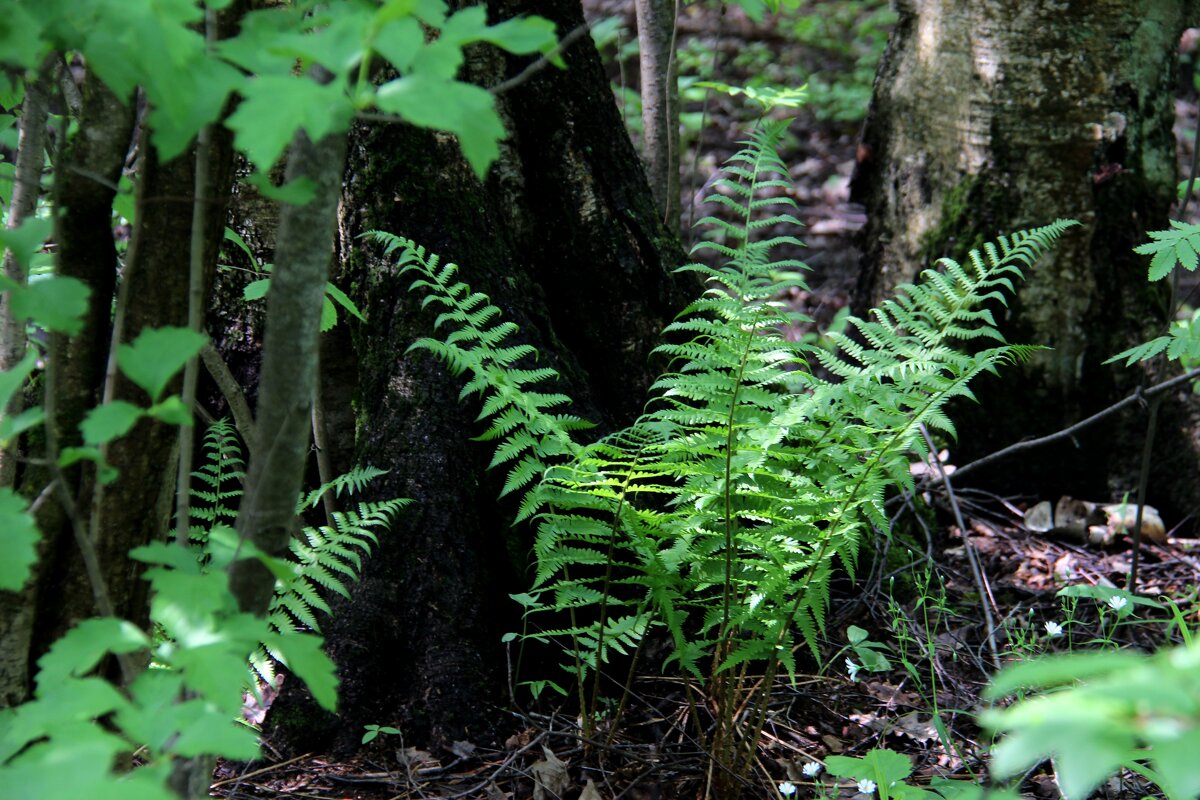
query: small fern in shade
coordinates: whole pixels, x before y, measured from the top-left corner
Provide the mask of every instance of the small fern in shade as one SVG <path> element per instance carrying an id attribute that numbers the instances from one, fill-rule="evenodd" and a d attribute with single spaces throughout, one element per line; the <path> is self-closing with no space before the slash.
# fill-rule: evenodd
<path id="1" fill-rule="evenodd" d="M 291 575 L 279 581 L 267 617 L 273 629 L 282 633 L 305 630 L 320 631 L 318 613 L 332 613 L 322 591 L 330 591 L 349 598 L 349 584 L 357 580 L 364 558 L 378 542 L 378 533 L 389 529 L 398 511 L 410 502 L 404 498 L 372 502 L 358 502 L 356 510 L 332 513 L 332 526 L 307 527 L 289 543 Z M 191 539 L 202 562 L 211 537 L 237 537 L 229 526 L 235 519 L 244 477 L 242 451 L 233 427 L 226 420 L 217 420 L 207 429 L 204 441 L 204 462 L 192 475 L 202 488 L 193 488 Z M 357 494 L 384 471 L 371 467 L 358 467 L 303 496 L 298 506 L 298 513 L 315 506 L 326 492 L 334 492 L 336 496 Z M 269 684 L 275 675 L 272 660 L 279 655 L 266 649 L 252 656 L 251 663 L 257 673 Z"/>
<path id="2" fill-rule="evenodd" d="M 786 333 L 803 319 L 779 299 L 790 288 L 804 288 L 801 262 L 774 257 L 780 245 L 796 245 L 785 166 L 775 154 L 786 125 L 765 122 L 731 161 L 710 200 L 731 212 L 732 220 L 704 219 L 721 238 L 699 246 L 716 252 L 724 264 L 683 267 L 702 276 L 709 288 L 666 329 L 671 341 L 657 351 L 670 359 L 670 370 L 655 383 L 644 415 L 629 428 L 582 447 L 570 435 L 585 425 L 558 411 L 567 398 L 536 389 L 555 373 L 513 366 L 533 354 L 528 346 L 510 343 L 516 326 L 500 320 L 500 311 L 411 241 L 376 232 L 404 269 L 421 275 L 412 287 L 446 310 L 435 325 L 453 324 L 446 340 L 417 342 L 471 377 L 462 395 L 482 394 L 489 428 L 482 438 L 498 441 L 495 465 L 515 461 L 504 492 L 522 490 L 521 517 L 536 520 L 536 569 L 532 587 L 515 598 L 526 608 L 527 638 L 566 640 L 587 736 L 598 704 L 600 669 L 613 653 L 636 652 L 647 629 L 663 625 L 675 643 L 673 659 L 696 680 L 719 713 L 706 743 L 733 776 L 747 769 L 776 671 L 795 673 L 794 651 L 801 642 L 816 652 L 823 633 L 832 577 L 839 566 L 853 576 L 859 547 L 872 526 L 885 531 L 884 495 L 910 483 L 910 455 L 925 455 L 919 425 L 954 433 L 943 407 L 954 397 L 970 397 L 968 384 L 978 374 L 1027 357 L 1035 348 L 1004 344 L 985 302 L 1004 300 L 1021 274 L 1074 222 L 1062 221 L 996 241 L 959 263 L 945 259 L 874 312 L 872 320 L 850 319 L 851 335 L 831 335 L 832 351 L 792 340 Z M 744 728 L 736 731 L 731 708 L 749 708 Z M 830 378 L 813 373 L 818 363 Z"/>
<path id="3" fill-rule="evenodd" d="M 206 430 L 204 436 L 204 461 L 192 475 L 193 479 L 191 516 L 196 520 L 212 525 L 219 522 L 225 522 L 231 525 L 236 521 L 237 505 L 242 493 L 242 483 L 245 479 L 244 464 L 235 429 L 227 420 L 216 420 Z M 192 526 L 193 541 L 198 536 L 203 537 L 205 529 Z"/>

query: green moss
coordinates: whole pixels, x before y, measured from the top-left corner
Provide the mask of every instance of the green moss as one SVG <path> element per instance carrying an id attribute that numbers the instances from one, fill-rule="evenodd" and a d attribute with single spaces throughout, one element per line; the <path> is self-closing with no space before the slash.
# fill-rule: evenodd
<path id="1" fill-rule="evenodd" d="M 1007 199 L 997 182 L 984 175 L 967 176 L 943 197 L 939 223 L 921 238 L 920 255 L 923 265 L 928 265 L 940 258 L 947 257 L 960 261 L 973 249 L 978 249 L 995 237 L 997 211 L 1008 207 Z"/>

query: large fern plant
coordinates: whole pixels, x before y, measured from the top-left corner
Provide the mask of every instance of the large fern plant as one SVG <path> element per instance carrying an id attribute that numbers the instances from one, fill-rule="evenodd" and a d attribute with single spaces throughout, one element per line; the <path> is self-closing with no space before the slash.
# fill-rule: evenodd
<path id="1" fill-rule="evenodd" d="M 407 498 L 370 502 L 357 502 L 355 510 L 333 511 L 328 525 L 307 526 L 289 543 L 288 571 L 280 575 L 268 614 L 268 622 L 277 633 L 320 629 L 318 614 L 332 612 L 323 595 L 327 590 L 349 598 L 349 584 L 357 580 L 364 558 L 378 542 L 378 534 L 389 529 L 398 511 L 410 502 Z M 242 451 L 235 430 L 226 420 L 217 420 L 205 431 L 204 459 L 193 475 L 191 542 L 202 562 L 214 539 L 237 539 L 231 526 L 236 517 L 245 472 Z M 357 467 L 306 494 L 299 502 L 298 513 L 315 508 L 326 492 L 349 496 L 362 491 L 370 481 L 387 472 L 371 467 Z M 250 659 L 256 674 L 270 685 L 274 677 L 274 662 L 280 656 L 265 647 Z"/>
<path id="2" fill-rule="evenodd" d="M 571 437 L 584 424 L 569 415 L 553 413 L 567 398 L 541 388 L 556 377 L 552 370 L 520 367 L 531 348 L 506 343 L 514 328 L 485 297 L 458 280 L 455 265 L 443 265 L 410 240 L 374 232 L 416 278 L 412 288 L 443 310 L 435 326 L 450 328 L 444 339 L 417 342 L 460 372 L 471 373 L 463 395 L 481 394 L 488 438 L 497 441 L 496 465 L 513 463 L 505 491 L 523 490 L 520 517 L 536 519 L 536 570 L 531 590 L 515 598 L 526 607 L 529 637 L 566 640 L 586 727 L 593 720 L 601 666 L 612 653 L 635 650 L 650 626 L 664 626 L 674 643 L 673 659 L 696 680 L 719 713 L 708 743 L 733 774 L 746 767 L 749 747 L 764 719 L 767 693 L 778 668 L 794 674 L 797 643 L 817 651 L 829 600 L 831 578 L 839 565 L 853 576 L 858 550 L 871 525 L 885 531 L 884 497 L 910 481 L 910 454 L 925 455 L 919 425 L 954 433 L 943 408 L 954 397 L 970 396 L 968 384 L 977 374 L 1025 357 L 1033 348 L 1005 344 L 985 303 L 1005 300 L 1015 279 L 1073 222 L 1062 221 L 1004 238 L 973 253 L 963 265 L 946 258 L 864 320 L 852 318 L 847 335 L 832 335 L 833 351 L 793 340 L 786 332 L 803 319 L 779 298 L 789 287 L 804 287 L 801 262 L 774 257 L 779 246 L 800 244 L 783 230 L 796 225 L 777 146 L 786 125 L 764 123 L 727 166 L 710 201 L 725 206 L 728 218 L 702 220 L 719 238 L 699 245 L 718 254 L 721 266 L 695 264 L 682 268 L 702 275 L 709 289 L 666 328 L 670 343 L 659 348 L 672 365 L 654 385 L 645 415 L 625 429 L 584 447 Z M 733 725 L 735 708 L 748 709 L 748 725 L 739 736 Z M 768 673 L 751 697 L 750 665 Z"/>

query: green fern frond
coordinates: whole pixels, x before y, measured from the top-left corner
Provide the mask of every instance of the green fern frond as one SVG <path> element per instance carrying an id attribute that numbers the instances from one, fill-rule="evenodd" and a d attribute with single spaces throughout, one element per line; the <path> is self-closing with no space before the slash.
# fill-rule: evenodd
<path id="1" fill-rule="evenodd" d="M 333 512 L 334 527 L 305 528 L 289 544 L 293 577 L 279 583 L 268 614 L 268 621 L 277 631 L 284 632 L 306 629 L 319 630 L 317 612 L 329 614 L 330 608 L 321 591 L 332 591 L 344 597 L 349 597 L 348 584 L 358 580 L 363 559 L 378 542 L 378 533 L 389 529 L 396 515 L 409 501 L 402 498 L 383 501 L 358 503 L 355 511 Z M 203 548 L 208 544 L 210 529 L 226 520 L 233 522 L 241 495 L 244 466 L 242 452 L 233 426 L 223 419 L 209 426 L 204 438 L 203 462 L 192 475 L 205 488 L 192 490 L 192 541 L 199 547 L 198 558 L 206 558 Z M 315 506 L 327 491 L 339 496 L 360 493 L 368 483 L 387 472 L 371 467 L 359 467 L 301 497 L 297 507 L 299 511 Z M 261 649 L 250 658 L 252 670 L 270 685 L 274 679 L 273 653 Z"/>
<path id="2" fill-rule="evenodd" d="M 400 253 L 398 264 L 402 273 L 415 276 L 410 289 L 424 294 L 423 304 L 444 308 L 433 325 L 448 331 L 443 339 L 420 338 L 409 349 L 425 350 L 441 360 L 455 373 L 469 376 L 459 397 L 482 396 L 483 404 L 478 418 L 488 424 L 477 440 L 498 442 L 491 468 L 511 463 L 501 494 L 519 493 L 520 519 L 529 518 L 541 505 L 538 492 L 541 475 L 553 465 L 576 455 L 580 448 L 571 434 L 592 427 L 592 423 L 570 414 L 557 414 L 552 411 L 571 402 L 564 394 L 540 391 L 540 387 L 558 378 L 558 372 L 549 368 L 520 368 L 516 365 L 538 355 L 532 346 L 510 341 L 518 331 L 516 324 L 503 320 L 501 311 L 488 298 L 457 279 L 458 265 L 440 263 L 440 259 L 412 241 L 377 230 L 364 235 L 384 245 L 386 254 Z"/>
<path id="3" fill-rule="evenodd" d="M 359 494 L 373 480 L 388 473 L 388 471 L 368 466 L 356 467 L 308 493 L 302 498 L 299 506 L 301 510 L 308 508 L 315 508 L 325 494 L 332 491 L 337 498 L 344 494 Z"/>
<path id="4" fill-rule="evenodd" d="M 197 482 L 206 487 L 202 489 L 192 488 L 190 505 L 192 540 L 195 545 L 202 546 L 206 540 L 206 532 L 212 525 L 222 521 L 231 523 L 236 519 L 238 502 L 241 498 L 245 467 L 235 428 L 225 419 L 212 422 L 205 432 L 202 448 L 202 461 L 192 473 L 193 483 Z M 194 523 L 207 523 L 200 526 Z"/>

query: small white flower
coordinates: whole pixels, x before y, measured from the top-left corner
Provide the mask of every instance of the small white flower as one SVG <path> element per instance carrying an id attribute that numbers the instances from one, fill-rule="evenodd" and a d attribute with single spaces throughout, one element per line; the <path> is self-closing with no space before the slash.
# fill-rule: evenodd
<path id="1" fill-rule="evenodd" d="M 811 778 L 815 778 L 822 770 L 822 765 L 818 762 L 809 762 L 803 766 L 802 771 L 805 776 Z"/>
<path id="2" fill-rule="evenodd" d="M 1124 596 L 1116 595 L 1108 599 L 1108 605 L 1114 610 L 1118 611 L 1127 605 L 1127 600 Z"/>
<path id="3" fill-rule="evenodd" d="M 780 783 L 778 789 L 780 793 L 785 796 L 789 796 L 793 794 L 797 791 L 797 788 L 791 781 Z"/>
<path id="4" fill-rule="evenodd" d="M 1054 621 L 1048 621 L 1043 624 L 1047 635 L 1051 637 L 1057 637 L 1063 635 L 1063 629 L 1061 625 Z"/>
<path id="5" fill-rule="evenodd" d="M 861 668 L 860 665 L 856 664 L 852 659 L 846 657 L 845 662 L 847 671 L 851 681 L 857 681 L 858 677 L 858 673 Z"/>
<path id="6" fill-rule="evenodd" d="M 869 779 L 863 779 L 858 781 L 857 788 L 860 793 L 869 795 L 874 793 L 877 787 L 875 782 Z"/>

